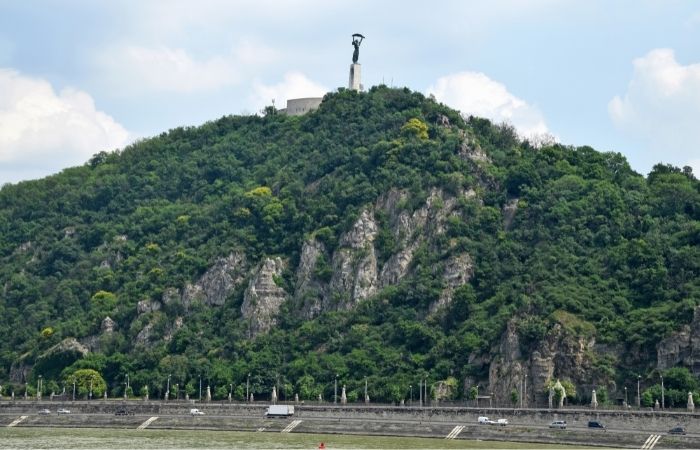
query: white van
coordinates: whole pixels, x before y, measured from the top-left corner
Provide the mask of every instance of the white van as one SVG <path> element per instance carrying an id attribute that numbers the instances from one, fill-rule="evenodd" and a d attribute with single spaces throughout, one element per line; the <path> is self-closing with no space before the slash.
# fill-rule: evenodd
<path id="1" fill-rule="evenodd" d="M 204 415 L 204 412 L 201 411 L 195 408 L 191 408 L 193 409 L 190 409 L 190 414 L 193 416 Z"/>
<path id="2" fill-rule="evenodd" d="M 491 424 L 494 422 L 485 416 L 479 416 L 478 419 L 478 424 Z"/>

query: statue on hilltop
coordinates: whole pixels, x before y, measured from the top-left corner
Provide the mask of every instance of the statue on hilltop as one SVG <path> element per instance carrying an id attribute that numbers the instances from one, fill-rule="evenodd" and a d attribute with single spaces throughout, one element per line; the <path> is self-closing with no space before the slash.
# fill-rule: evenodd
<path id="1" fill-rule="evenodd" d="M 353 40 L 352 41 L 352 45 L 354 46 L 353 59 L 352 57 L 353 64 L 356 64 L 359 58 L 359 48 L 361 43 L 364 38 L 364 36 L 360 34 L 357 33 L 352 35 Z"/>

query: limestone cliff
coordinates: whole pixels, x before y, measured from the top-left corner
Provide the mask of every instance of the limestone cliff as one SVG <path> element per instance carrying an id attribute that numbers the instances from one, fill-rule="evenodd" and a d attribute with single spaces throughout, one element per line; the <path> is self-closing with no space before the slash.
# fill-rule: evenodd
<path id="1" fill-rule="evenodd" d="M 700 374 L 700 307 L 696 307 L 693 314 L 693 320 L 689 325 L 685 325 L 657 344 L 657 369 L 664 370 L 682 364 L 690 369 L 696 376 Z"/>
<path id="2" fill-rule="evenodd" d="M 165 289 L 162 295 L 162 303 L 167 304 L 174 302 L 180 302 L 187 310 L 195 302 L 201 302 L 209 306 L 222 306 L 229 295 L 244 281 L 247 269 L 245 254 L 238 252 L 232 252 L 226 257 L 217 259 L 195 284 L 186 284 L 181 291 L 174 288 Z"/>
<path id="3" fill-rule="evenodd" d="M 295 299 L 297 300 L 298 309 L 301 316 L 309 319 L 317 316 L 322 310 L 322 299 L 325 294 L 326 287 L 322 279 L 319 279 L 318 270 L 320 264 L 327 264 L 327 259 L 325 246 L 314 238 L 305 241 L 302 247 L 299 264 L 296 273 Z"/>
<path id="4" fill-rule="evenodd" d="M 333 256 L 332 267 L 333 272 L 328 292 L 324 300 L 324 310 L 343 309 L 350 309 L 358 302 L 371 296 L 377 291 L 378 277 L 377 259 L 374 244 L 378 229 L 376 221 L 372 213 L 366 209 L 361 214 L 350 230 L 341 236 L 339 247 Z"/>
<path id="5" fill-rule="evenodd" d="M 526 404 L 544 406 L 547 402 L 543 387 L 551 380 L 556 378 L 569 380 L 582 391 L 597 381 L 592 366 L 591 358 L 594 353 L 595 339 L 568 331 L 557 322 L 550 328 L 542 341 L 535 343 L 535 347 L 527 354 L 523 354 L 515 320 L 511 320 L 497 345 L 489 352 L 493 355 L 489 367 L 489 389 L 499 404 L 508 404 L 511 391 L 515 389 L 520 393 L 527 382 L 527 391 Z"/>
<path id="6" fill-rule="evenodd" d="M 249 337 L 253 337 L 261 333 L 269 331 L 277 322 L 277 317 L 280 307 L 287 297 L 285 290 L 277 284 L 276 279 L 281 279 L 282 273 L 287 264 L 279 258 L 266 258 L 250 281 L 245 292 L 241 312 L 244 319 L 249 325 Z"/>

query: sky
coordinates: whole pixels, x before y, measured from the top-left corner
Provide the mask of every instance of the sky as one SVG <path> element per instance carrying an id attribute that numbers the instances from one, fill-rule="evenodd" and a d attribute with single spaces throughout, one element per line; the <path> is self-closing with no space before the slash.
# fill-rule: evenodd
<path id="1" fill-rule="evenodd" d="M 347 85 L 353 49 L 350 35 L 361 32 L 366 37 L 359 51 L 364 87 L 382 84 L 428 93 L 462 112 L 512 124 L 524 138 L 537 139 L 547 135 L 566 145 L 589 145 L 597 150 L 623 153 L 636 171 L 646 175 L 657 162 L 690 167 L 700 175 L 700 1 L 533 0 L 444 1 L 220 0 L 0 0 L 0 185 L 38 178 L 84 163 L 99 151 L 111 151 L 179 126 L 195 126 L 228 114 L 254 114 L 273 102 L 283 108 L 288 98 L 319 96 Z"/>

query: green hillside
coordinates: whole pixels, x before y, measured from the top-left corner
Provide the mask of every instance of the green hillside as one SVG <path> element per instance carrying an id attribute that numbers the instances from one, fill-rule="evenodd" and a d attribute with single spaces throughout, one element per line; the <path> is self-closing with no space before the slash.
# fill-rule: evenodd
<path id="1" fill-rule="evenodd" d="M 574 385 L 569 402 L 585 402 L 588 388 L 595 385 L 612 400 L 641 376 L 651 402 L 659 369 L 667 372 L 667 402 L 682 402 L 689 389 L 697 389 L 692 339 L 683 341 L 685 355 L 659 357 L 659 344 L 687 328 L 692 336 L 694 311 L 700 303 L 700 186 L 690 170 L 658 164 L 646 178 L 631 170 L 623 155 L 558 144 L 535 148 L 508 127 L 459 113 L 409 90 L 375 87 L 365 94 L 345 90 L 327 95 L 317 112 L 291 118 L 268 108 L 264 116 L 228 116 L 197 127 L 175 129 L 115 152 L 96 154 L 87 164 L 41 180 L 3 186 L 0 195 L 0 378 L 4 394 L 34 389 L 41 374 L 45 393 L 60 392 L 78 369 L 95 369 L 105 380 L 109 396 L 122 396 L 127 373 L 132 391 L 162 398 L 171 375 L 171 395 L 198 392 L 199 377 L 212 386 L 214 398 L 245 397 L 246 381 L 257 398 L 267 398 L 276 383 L 283 398 L 332 399 L 335 380 L 347 387 L 349 402 L 363 398 L 366 379 L 371 400 L 399 402 L 418 392 L 419 379 L 427 379 L 434 397 L 465 400 L 476 384 L 487 385 L 502 404 L 514 400 L 527 373 L 533 402 L 558 377 Z M 552 377 L 544 376 L 541 359 L 552 368 Z"/>

